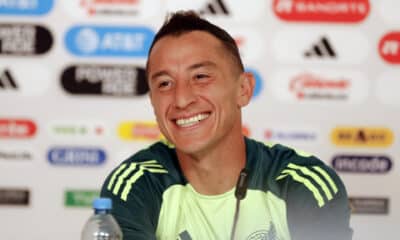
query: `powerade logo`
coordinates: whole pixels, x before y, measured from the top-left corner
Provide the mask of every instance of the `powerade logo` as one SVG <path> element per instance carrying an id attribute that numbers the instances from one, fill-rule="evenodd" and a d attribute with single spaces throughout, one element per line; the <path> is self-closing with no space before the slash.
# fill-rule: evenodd
<path id="1" fill-rule="evenodd" d="M 111 57 L 146 57 L 151 44 L 152 39 L 154 38 L 154 32 L 150 29 L 146 27 L 132 27 L 110 26 L 75 26 L 68 31 L 65 37 L 66 48 L 73 54 L 77 56 L 94 57 L 98 56 Z"/>
<path id="2" fill-rule="evenodd" d="M 334 144 L 338 146 L 353 147 L 388 147 L 393 143 L 394 139 L 394 134 L 390 129 L 381 127 L 338 127 L 332 130 L 331 139 Z"/>
<path id="3" fill-rule="evenodd" d="M 273 12 L 281 19 L 287 21 L 323 22 L 355 23 L 364 20 L 369 13 L 370 9 L 370 5 L 368 0 L 297 0 L 274 0 L 273 5 Z"/>
<path id="4" fill-rule="evenodd" d="M 68 93 L 73 94 L 98 95 L 102 95 L 126 97 L 137 96 L 146 94 L 149 90 L 145 74 L 145 69 L 140 67 L 133 67 L 129 65 L 74 65 L 76 66 L 71 66 L 65 69 L 61 77 L 61 83 L 63 87 Z"/>
<path id="5" fill-rule="evenodd" d="M 52 46 L 53 42 L 53 38 L 49 30 L 42 26 L 29 24 L 0 24 L 0 55 L 15 55 L 19 56 L 32 55 L 38 55 L 43 54 L 49 51 Z"/>
<path id="6" fill-rule="evenodd" d="M 53 0 L 2 0 L 4 1 L 0 1 L 0 15 L 43 15 L 49 12 L 52 8 L 54 3 Z"/>
<path id="7" fill-rule="evenodd" d="M 390 158 L 386 156 L 380 155 L 336 155 L 332 161 L 332 165 L 334 169 L 340 172 L 363 173 L 387 173 L 392 167 L 392 162 Z"/>
<path id="8" fill-rule="evenodd" d="M 400 33 L 399 31 L 397 32 L 392 32 L 388 33 L 384 36 L 382 38 L 379 43 L 379 53 L 382 58 L 387 62 L 393 64 L 400 64 Z"/>
<path id="9" fill-rule="evenodd" d="M 92 166 L 101 165 L 105 163 L 106 158 L 106 154 L 104 150 L 97 148 L 72 147 L 71 147 L 55 147 L 50 149 L 47 155 L 48 161 L 53 165 L 66 166 L 81 165 L 88 166 Z"/>

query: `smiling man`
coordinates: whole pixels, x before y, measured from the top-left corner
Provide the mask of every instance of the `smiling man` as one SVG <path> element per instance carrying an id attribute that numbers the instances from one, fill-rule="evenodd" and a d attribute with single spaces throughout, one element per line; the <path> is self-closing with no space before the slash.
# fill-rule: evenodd
<path id="1" fill-rule="evenodd" d="M 158 124 L 168 142 L 158 142 L 132 156 L 119 165 L 106 180 L 100 195 L 113 199 L 113 214 L 122 228 L 125 240 L 172 239 L 266 239 L 270 240 L 303 239 L 351 239 L 352 231 L 349 225 L 350 214 L 346 191 L 343 184 L 333 170 L 314 157 L 299 153 L 294 150 L 278 144 L 271 146 L 244 137 L 242 131 L 241 108 L 249 104 L 254 88 L 254 77 L 244 70 L 236 44 L 227 32 L 190 12 L 179 12 L 170 16 L 158 32 L 150 48 L 147 66 L 147 73 L 151 101 Z M 241 183 L 245 183 L 235 193 L 235 186 L 242 169 L 247 169 L 243 174 L 247 176 Z"/>

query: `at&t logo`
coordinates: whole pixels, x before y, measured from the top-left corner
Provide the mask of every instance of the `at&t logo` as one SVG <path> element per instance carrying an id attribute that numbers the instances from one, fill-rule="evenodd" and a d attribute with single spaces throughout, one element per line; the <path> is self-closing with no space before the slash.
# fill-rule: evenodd
<path id="1" fill-rule="evenodd" d="M 65 43 L 68 50 L 73 54 L 79 56 L 96 56 L 119 57 L 146 57 L 152 40 L 154 36 L 154 32 L 150 29 L 146 27 L 134 27 L 112 26 L 75 26 L 68 31 L 65 37 Z"/>

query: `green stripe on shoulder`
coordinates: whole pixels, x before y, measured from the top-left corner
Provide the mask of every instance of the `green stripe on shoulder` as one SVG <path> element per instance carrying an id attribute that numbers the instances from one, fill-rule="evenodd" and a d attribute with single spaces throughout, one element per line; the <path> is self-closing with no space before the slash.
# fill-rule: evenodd
<path id="1" fill-rule="evenodd" d="M 147 160 L 149 161 L 138 162 L 134 162 L 127 165 L 126 163 L 121 165 L 113 174 L 108 185 L 107 184 L 107 189 L 117 196 L 119 195 L 123 201 L 127 200 L 129 192 L 131 191 L 132 187 L 137 181 L 140 177 L 144 175 L 144 170 L 153 173 L 168 173 L 168 171 L 160 164 L 155 160 Z M 122 191 L 120 195 L 118 193 L 120 192 L 120 188 Z"/>
<path id="2" fill-rule="evenodd" d="M 289 163 L 285 169 L 283 169 L 278 177 L 276 177 L 276 181 L 281 180 L 289 176 L 291 176 L 293 180 L 302 184 L 310 191 L 317 202 L 319 207 L 323 207 L 326 203 L 323 196 L 329 201 L 333 199 L 333 196 L 339 191 L 334 181 L 328 173 L 328 172 L 319 166 L 301 166 L 293 163 Z M 332 194 L 331 188 L 334 192 Z M 303 175 L 299 175 L 300 172 Z M 327 184 L 331 187 L 330 189 Z M 321 189 L 322 191 L 318 190 Z"/>

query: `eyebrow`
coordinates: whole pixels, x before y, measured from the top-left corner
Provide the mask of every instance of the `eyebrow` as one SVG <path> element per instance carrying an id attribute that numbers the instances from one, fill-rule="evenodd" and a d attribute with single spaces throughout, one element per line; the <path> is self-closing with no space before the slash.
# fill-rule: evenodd
<path id="1" fill-rule="evenodd" d="M 190 65 L 187 69 L 190 70 L 192 70 L 203 67 L 215 67 L 217 66 L 216 63 L 215 63 L 211 61 L 204 61 Z M 166 75 L 170 75 L 169 74 L 167 70 L 161 70 L 151 75 L 150 80 L 151 80 L 158 77 Z"/>

